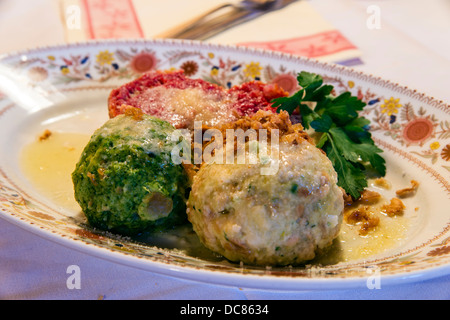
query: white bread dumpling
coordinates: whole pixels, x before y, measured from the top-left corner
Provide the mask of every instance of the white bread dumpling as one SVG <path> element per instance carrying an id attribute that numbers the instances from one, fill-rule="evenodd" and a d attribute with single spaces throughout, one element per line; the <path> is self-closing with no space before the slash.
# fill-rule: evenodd
<path id="1" fill-rule="evenodd" d="M 270 155 L 270 159 L 253 164 L 248 163 L 242 164 L 228 164 L 206 163 L 202 165 L 193 179 L 192 188 L 187 205 L 188 218 L 201 241 L 206 247 L 232 261 L 255 265 L 298 265 L 316 257 L 317 253 L 328 247 L 338 235 L 343 217 L 344 202 L 342 190 L 337 184 L 337 175 L 330 161 L 323 152 L 306 140 L 291 142 L 281 139 L 278 149 Z M 277 159 L 273 158 L 276 153 L 278 160 L 278 170 L 273 174 L 261 174 L 261 169 Z M 247 150 L 246 159 L 251 159 Z"/>

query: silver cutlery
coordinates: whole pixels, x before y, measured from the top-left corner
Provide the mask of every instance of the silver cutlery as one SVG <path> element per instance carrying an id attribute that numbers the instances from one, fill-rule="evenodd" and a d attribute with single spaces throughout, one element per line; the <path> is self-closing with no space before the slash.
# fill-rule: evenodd
<path id="1" fill-rule="evenodd" d="M 244 0 L 237 4 L 226 3 L 218 6 L 202 14 L 179 25 L 156 36 L 155 38 L 165 38 L 188 39 L 205 40 L 227 29 L 256 18 L 266 13 L 283 8 L 297 0 Z"/>

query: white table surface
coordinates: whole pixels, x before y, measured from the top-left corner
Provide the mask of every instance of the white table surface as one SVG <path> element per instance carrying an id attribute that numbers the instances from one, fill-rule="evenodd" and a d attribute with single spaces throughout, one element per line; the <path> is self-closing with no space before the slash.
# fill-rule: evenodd
<path id="1" fill-rule="evenodd" d="M 441 299 L 446 300 L 450 298 L 450 274 L 424 281 L 401 284 L 393 286 L 383 285 L 382 279 L 380 289 L 324 290 L 302 291 L 270 291 L 236 287 L 219 286 L 168 277 L 103 260 L 62 246 L 28 232 L 0 218 L 0 299 L 237 299 L 283 299 Z M 364 63 L 353 68 L 388 79 L 418 90 L 450 103 L 450 2 L 446 0 L 374 0 L 370 1 L 356 0 L 309 0 L 310 4 L 360 49 Z M 64 32 L 57 12 L 58 6 L 54 0 L 2 0 L 0 4 L 0 54 L 39 46 L 65 43 Z M 68 276 L 66 272 L 69 265 L 79 265 L 81 272 L 81 289 L 68 289 L 66 283 Z M 369 15 L 367 8 L 371 5 L 377 5 L 381 11 L 380 29 L 371 30 L 365 25 Z"/>

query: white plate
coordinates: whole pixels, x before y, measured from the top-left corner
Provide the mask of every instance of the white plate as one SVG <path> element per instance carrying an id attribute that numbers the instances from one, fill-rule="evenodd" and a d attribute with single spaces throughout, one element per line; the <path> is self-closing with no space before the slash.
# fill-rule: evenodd
<path id="1" fill-rule="evenodd" d="M 366 285 L 375 274 L 379 275 L 384 285 L 408 281 L 417 281 L 450 273 L 450 183 L 450 109 L 447 104 L 397 84 L 346 68 L 289 55 L 265 51 L 184 41 L 134 41 L 107 41 L 43 48 L 7 55 L 0 59 L 0 216 L 31 232 L 72 248 L 123 264 L 172 276 L 211 283 L 281 290 L 292 290 L 357 287 Z M 72 132 L 91 132 L 107 119 L 107 97 L 111 89 L 150 69 L 164 69 L 183 68 L 189 75 L 228 86 L 256 79 L 268 82 L 290 79 L 302 70 L 319 73 L 339 91 L 349 90 L 369 104 L 363 114 L 372 121 L 371 130 L 375 141 L 384 151 L 388 169 L 387 177 L 394 185 L 403 186 L 413 178 L 421 183 L 417 194 L 410 202 L 406 213 L 412 222 L 404 241 L 390 249 L 365 259 L 320 266 L 273 268 L 259 268 L 190 256 L 179 250 L 158 248 L 122 238 L 95 234 L 86 226 L 83 216 L 76 210 L 59 206 L 34 187 L 22 170 L 18 160 L 22 148 L 46 128 Z"/>

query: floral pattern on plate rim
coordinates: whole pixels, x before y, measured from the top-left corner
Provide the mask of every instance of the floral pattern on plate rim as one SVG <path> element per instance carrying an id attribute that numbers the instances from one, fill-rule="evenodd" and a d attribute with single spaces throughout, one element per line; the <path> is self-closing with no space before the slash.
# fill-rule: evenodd
<path id="1" fill-rule="evenodd" d="M 197 77 L 226 87 L 252 80 L 259 80 L 270 83 L 277 83 L 289 92 L 295 92 L 298 88 L 296 77 L 298 70 L 290 70 L 281 63 L 278 67 L 260 62 L 258 55 L 287 59 L 296 59 L 305 66 L 318 66 L 325 71 L 323 75 L 325 81 L 334 85 L 337 92 L 350 91 L 368 104 L 361 114 L 371 120 L 370 131 L 381 131 L 386 140 L 375 140 L 384 148 L 389 148 L 412 161 L 420 164 L 422 168 L 431 170 L 433 175 L 449 194 L 450 190 L 448 180 L 441 175 L 450 170 L 450 124 L 448 119 L 440 119 L 425 105 L 431 105 L 449 114 L 450 106 L 416 92 L 389 82 L 339 67 L 289 55 L 280 55 L 263 50 L 239 49 L 245 53 L 255 53 L 250 60 L 243 61 L 221 54 L 223 47 L 212 45 L 185 45 L 189 42 L 169 42 L 169 50 L 156 51 L 151 42 L 118 42 L 80 44 L 73 46 L 41 49 L 8 56 L 0 61 L 25 78 L 30 87 L 50 85 L 60 90 L 82 90 L 88 88 L 107 88 L 133 79 L 148 71 L 156 69 L 183 69 L 188 76 Z M 142 245 L 111 236 L 100 235 L 90 230 L 88 226 L 75 224 L 68 218 L 24 194 L 8 177 L 0 167 L 0 209 L 22 220 L 46 230 L 58 230 L 60 236 L 117 252 L 166 263 L 224 272 L 258 274 L 307 278 L 367 276 L 365 269 L 367 265 L 359 263 L 312 268 L 267 269 L 217 264 L 196 259 L 174 251 L 167 251 Z M 442 237 L 450 230 L 448 224 L 439 235 L 418 249 L 372 262 L 392 273 L 418 270 L 424 264 L 428 266 L 441 266 L 441 257 L 450 257 L 450 236 Z M 354 78 L 392 88 L 393 96 L 384 96 L 372 91 L 370 87 L 359 85 L 358 80 L 343 80 L 345 72 L 350 72 Z M 0 117 L 14 106 L 5 94 L 0 93 Z M 406 94 L 424 103 L 415 105 L 401 99 Z M 445 170 L 436 172 L 438 167 Z"/>
<path id="2" fill-rule="evenodd" d="M 31 86 L 37 86 L 41 83 L 47 81 L 59 88 L 73 82 L 104 83 L 112 79 L 121 79 L 130 80 L 137 77 L 145 72 L 167 66 L 173 69 L 182 69 L 188 76 L 199 77 L 210 82 L 226 87 L 252 80 L 260 80 L 271 83 L 277 83 L 289 92 L 293 93 L 299 88 L 296 79 L 296 71 L 286 70 L 282 65 L 277 71 L 270 65 L 263 66 L 257 61 L 245 63 L 229 58 L 225 59 L 217 55 L 212 51 L 205 54 L 199 51 L 179 50 L 168 51 L 160 58 L 152 48 L 144 48 L 131 47 L 126 49 L 118 48 L 114 51 L 106 49 L 93 53 L 63 55 L 49 54 L 45 57 L 41 57 L 22 59 L 12 64 L 12 69 L 18 69 L 25 72 Z M 450 121 L 445 119 L 439 119 L 433 114 L 429 113 L 424 106 L 413 106 L 408 102 L 404 103 L 397 97 L 392 96 L 388 97 L 379 96 L 368 89 L 364 91 L 353 81 L 344 82 L 338 78 L 324 77 L 327 81 L 333 83 L 342 91 L 352 91 L 368 105 L 362 114 L 371 118 L 371 131 L 380 130 L 386 136 L 406 147 L 415 146 L 421 147 L 411 152 L 435 164 L 439 160 L 443 168 L 450 171 Z M 0 93 L 0 99 L 6 99 L 5 95 Z"/>

